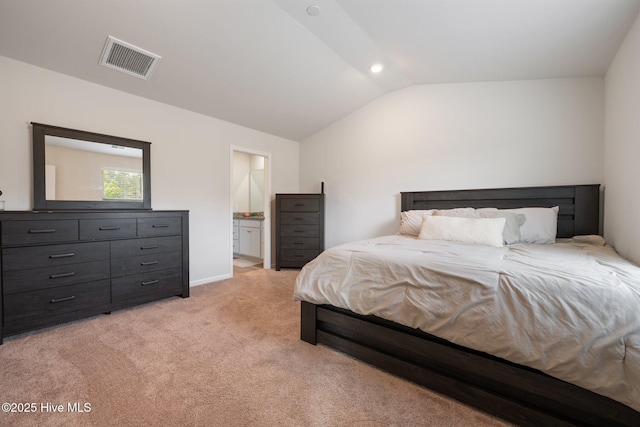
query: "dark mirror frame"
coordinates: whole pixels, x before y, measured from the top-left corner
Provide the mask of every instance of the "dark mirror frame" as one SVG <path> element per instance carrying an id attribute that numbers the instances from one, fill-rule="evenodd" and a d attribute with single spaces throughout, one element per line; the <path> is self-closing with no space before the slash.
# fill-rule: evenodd
<path id="1" fill-rule="evenodd" d="M 33 184 L 34 210 L 151 210 L 151 205 L 150 146 L 149 142 L 89 132 L 37 123 L 32 123 L 33 165 Z M 45 166 L 45 135 L 49 135 L 98 143 L 142 149 L 143 175 L 143 201 L 94 201 L 72 200 L 46 200 Z"/>

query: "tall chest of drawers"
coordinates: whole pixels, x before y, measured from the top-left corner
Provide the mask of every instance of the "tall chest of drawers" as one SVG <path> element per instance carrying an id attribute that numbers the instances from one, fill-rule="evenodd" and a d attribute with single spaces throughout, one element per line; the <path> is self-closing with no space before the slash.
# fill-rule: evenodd
<path id="1" fill-rule="evenodd" d="M 324 249 L 324 194 L 276 194 L 276 270 L 283 268 L 300 268 L 320 254 Z"/>
<path id="2" fill-rule="evenodd" d="M 107 212 L 0 212 L 0 255 L 1 275 L 0 311 L 2 324 L 0 340 L 5 336 L 86 317 L 171 296 L 189 297 L 188 218 L 188 211 L 111 211 Z"/>

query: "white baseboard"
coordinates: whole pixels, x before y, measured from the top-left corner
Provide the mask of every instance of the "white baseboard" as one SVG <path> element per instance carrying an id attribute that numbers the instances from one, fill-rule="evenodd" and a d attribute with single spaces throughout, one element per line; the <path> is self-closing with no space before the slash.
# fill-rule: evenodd
<path id="1" fill-rule="evenodd" d="M 227 279 L 232 278 L 232 274 L 222 274 L 224 275 L 215 276 L 207 278 L 191 281 L 190 282 L 190 287 L 193 287 L 223 280 Z"/>

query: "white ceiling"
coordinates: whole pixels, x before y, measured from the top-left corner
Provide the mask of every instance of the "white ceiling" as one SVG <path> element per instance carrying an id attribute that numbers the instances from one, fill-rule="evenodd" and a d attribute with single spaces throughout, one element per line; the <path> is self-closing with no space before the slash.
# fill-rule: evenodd
<path id="1" fill-rule="evenodd" d="M 0 0 L 0 55 L 293 140 L 301 140 L 386 93 L 412 85 L 421 84 L 600 76 L 604 74 L 640 9 L 640 0 L 106 0 Z M 151 78 L 146 81 L 97 65 L 109 34 L 163 57 Z M 367 68 L 376 61 L 386 65 L 382 74 L 372 75 Z M 309 5 L 319 5 L 321 14 L 312 18 L 305 11 Z"/>

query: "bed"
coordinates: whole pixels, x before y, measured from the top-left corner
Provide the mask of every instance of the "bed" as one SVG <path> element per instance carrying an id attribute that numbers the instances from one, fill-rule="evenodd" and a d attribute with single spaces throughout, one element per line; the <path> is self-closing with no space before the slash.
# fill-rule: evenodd
<path id="1" fill-rule="evenodd" d="M 517 364 L 518 356 L 499 357 L 488 353 L 476 344 L 478 337 L 467 339 L 466 332 L 450 340 L 440 333 L 441 329 L 406 314 L 402 323 L 388 319 L 384 309 L 368 308 L 342 302 L 341 297 L 344 293 L 316 288 L 314 292 L 307 292 L 305 286 L 321 286 L 311 280 L 313 269 L 319 269 L 314 277 L 337 277 L 332 264 L 322 265 L 323 259 L 336 256 L 339 251 L 361 254 L 368 245 L 383 253 L 389 246 L 406 244 L 400 236 L 388 236 L 363 244 L 357 242 L 328 250 L 302 270 L 298 278 L 294 298 L 301 301 L 301 339 L 312 344 L 323 344 L 511 422 L 522 425 L 640 425 L 640 402 L 635 401 L 640 384 L 636 384 L 640 368 L 638 310 L 632 310 L 638 295 L 635 289 L 625 303 L 631 305 L 626 321 L 630 322 L 620 334 L 624 342 L 620 356 L 626 367 L 612 371 L 594 369 L 593 378 L 621 375 L 620 380 L 613 379 L 616 400 L 606 396 L 611 391 L 603 391 L 589 382 L 590 378 L 572 378 L 570 382 L 558 379 L 563 373 L 554 366 L 550 374 L 537 369 L 537 365 L 545 366 L 544 360 Z M 557 236 L 559 240 L 581 235 L 597 235 L 599 231 L 600 205 L 600 185 L 595 185 L 562 186 L 472 190 L 411 192 L 401 193 L 401 211 L 460 208 L 464 207 L 509 209 L 527 207 L 557 207 Z M 548 247 L 593 264 L 591 253 L 626 269 L 622 273 L 639 280 L 637 267 L 629 263 L 622 264 L 611 248 L 594 245 L 581 240 L 576 243 L 572 240 Z M 481 259 L 491 260 L 492 254 L 508 251 L 538 256 L 537 248 L 542 245 L 517 245 L 507 248 L 478 248 L 476 263 Z M 401 249 L 409 254 L 432 251 L 421 246 L 422 242 L 409 242 Z M 375 287 L 376 267 L 366 267 L 374 274 L 367 278 L 369 287 Z M 621 316 L 609 307 L 611 314 L 607 319 Z M 551 260 L 556 255 L 539 252 Z M 431 326 L 438 334 L 425 332 Z M 513 258 L 511 264 L 521 263 L 519 258 Z M 485 338 L 490 341 L 496 337 L 486 334 Z M 558 355 L 564 354 L 564 349 L 558 348 Z M 582 388 L 575 383 L 589 385 Z"/>

